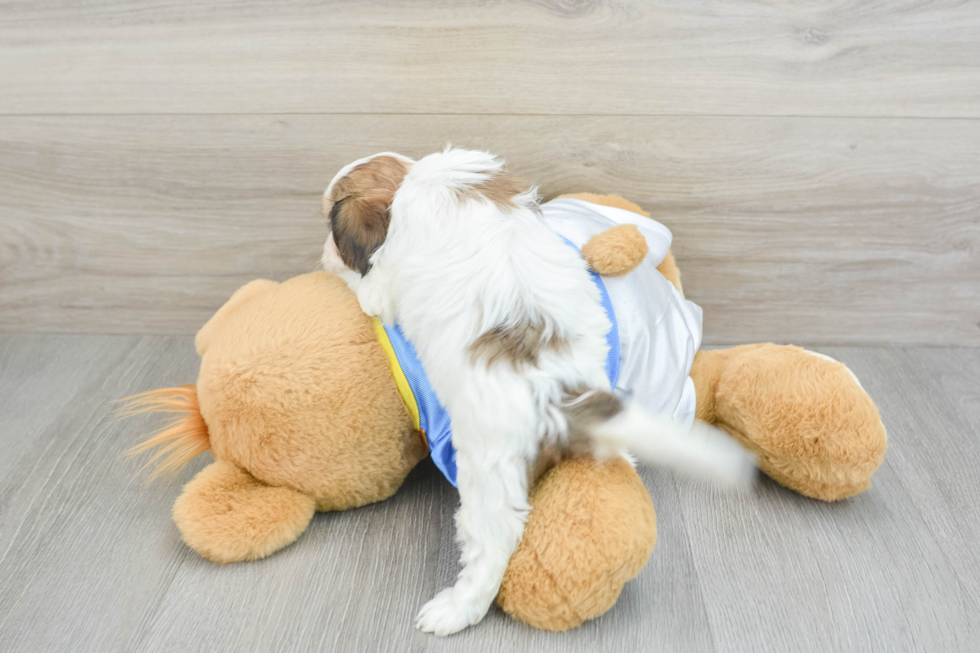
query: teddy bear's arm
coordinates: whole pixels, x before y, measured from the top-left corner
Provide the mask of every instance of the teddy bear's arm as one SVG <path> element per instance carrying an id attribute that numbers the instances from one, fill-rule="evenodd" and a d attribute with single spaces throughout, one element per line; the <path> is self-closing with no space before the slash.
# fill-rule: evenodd
<path id="1" fill-rule="evenodd" d="M 635 203 L 615 195 L 603 195 L 591 193 L 574 193 L 559 196 L 555 199 L 567 198 L 583 200 L 595 204 L 623 209 L 649 218 L 650 214 Z M 658 271 L 683 295 L 680 272 L 675 262 L 672 252 L 668 251 L 664 259 L 657 267 Z M 609 274 L 594 267 L 592 268 L 601 274 Z M 636 262 L 633 266 L 638 265 L 640 261 Z M 591 260 L 589 265 L 593 265 Z"/>
<path id="2" fill-rule="evenodd" d="M 313 498 L 290 488 L 270 486 L 256 479 L 244 470 L 227 461 L 217 460 L 200 471 L 194 479 L 188 483 L 174 505 L 173 516 L 185 542 L 203 556 L 216 562 L 225 563 L 262 558 L 293 542 L 306 528 L 315 511 L 316 503 Z"/>
<path id="3" fill-rule="evenodd" d="M 581 253 L 592 269 L 602 275 L 609 276 L 621 276 L 633 270 L 643 261 L 649 250 L 646 240 L 635 225 L 623 224 L 609 229 L 590 238 L 582 248 Z"/>

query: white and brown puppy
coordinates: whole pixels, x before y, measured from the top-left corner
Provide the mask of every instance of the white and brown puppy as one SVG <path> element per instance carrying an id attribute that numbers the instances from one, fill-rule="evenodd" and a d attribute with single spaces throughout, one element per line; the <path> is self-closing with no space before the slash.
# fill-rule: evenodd
<path id="1" fill-rule="evenodd" d="M 417 627 L 441 635 L 454 633 L 481 620 L 498 591 L 508 560 L 520 541 L 528 511 L 529 482 L 543 458 L 554 460 L 555 452 L 590 451 L 600 456 L 618 455 L 627 450 L 643 459 L 733 484 L 748 484 L 752 471 L 751 457 L 736 444 L 703 424 L 690 431 L 667 418 L 653 416 L 614 395 L 605 368 L 611 324 L 602 305 L 600 292 L 579 252 L 545 224 L 538 209 L 536 192 L 504 171 L 499 160 L 485 152 L 449 149 L 415 161 L 393 153 L 380 154 L 347 165 L 332 181 L 323 200 L 332 228 L 324 252 L 324 267 L 342 276 L 356 293 L 364 311 L 390 324 L 397 322 L 415 348 L 435 392 L 451 419 L 461 505 L 456 517 L 463 567 L 454 586 L 440 593 L 419 611 Z"/>

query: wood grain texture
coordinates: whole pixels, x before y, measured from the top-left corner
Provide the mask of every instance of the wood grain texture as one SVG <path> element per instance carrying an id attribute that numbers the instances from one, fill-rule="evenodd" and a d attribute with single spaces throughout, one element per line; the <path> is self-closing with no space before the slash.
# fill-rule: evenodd
<path id="1" fill-rule="evenodd" d="M 640 203 L 671 228 L 687 295 L 705 308 L 705 341 L 710 344 L 765 340 L 820 343 L 891 343 L 980 345 L 980 121 L 957 120 L 678 117 L 414 116 L 77 116 L 73 117 L 0 117 L 0 330 L 99 333 L 194 333 L 237 287 L 259 276 L 280 280 L 315 268 L 326 231 L 318 197 L 335 171 L 355 158 L 388 148 L 419 156 L 447 143 L 484 147 L 504 155 L 518 173 L 540 185 L 545 196 L 574 191 L 615 192 Z"/>
<path id="2" fill-rule="evenodd" d="M 975 2 L 898 0 L 849 2 L 630 0 L 546 0 L 470 2 L 457 0 L 338 2 L 226 0 L 187 4 L 132 0 L 80 3 L 69 0 L 38 0 L 2 4 L 4 28 L 0 41 L 0 113 L 315 113 L 692 114 L 980 117 L 980 7 Z"/>
<path id="3" fill-rule="evenodd" d="M 187 551 L 158 517 L 167 514 L 171 498 L 164 493 L 138 491 L 135 461 L 120 463 L 120 454 L 135 441 L 134 434 L 112 418 L 110 401 L 136 390 L 148 376 L 157 383 L 193 377 L 196 361 L 186 355 L 186 339 L 181 339 L 181 353 L 174 351 L 174 339 L 104 338 L 24 337 L 0 339 L 0 549 L 0 651 L 91 650 L 124 650 L 127 636 L 143 612 L 155 606 Z"/>
<path id="4" fill-rule="evenodd" d="M 573 631 L 557 635 L 533 630 L 494 610 L 480 625 L 446 640 L 424 635 L 411 628 L 417 608 L 454 577 L 458 552 L 453 541 L 456 494 L 425 461 L 391 500 L 353 511 L 317 515 L 298 542 L 263 561 L 220 566 L 201 559 L 181 543 L 168 510 L 180 488 L 209 458 L 204 455 L 171 484 L 141 485 L 138 460 L 118 458 L 152 423 L 151 419 L 113 420 L 110 401 L 129 393 L 193 380 L 198 363 L 190 337 L 0 336 L 0 552 L 0 650 L 7 651 L 502 651 L 685 651 L 972 650 L 980 627 L 980 563 L 975 544 L 980 532 L 980 490 L 976 477 L 980 448 L 975 436 L 980 420 L 979 349 L 824 348 L 819 350 L 848 364 L 880 406 L 891 446 L 870 490 L 851 500 L 830 505 L 808 500 L 766 481 L 749 495 L 729 496 L 650 468 L 641 472 L 657 508 L 659 537 L 652 559 L 608 614 Z"/>
<path id="5" fill-rule="evenodd" d="M 718 600 L 709 601 L 709 617 L 719 650 L 969 650 L 975 646 L 980 619 L 977 583 L 980 567 L 975 545 L 980 521 L 980 487 L 975 470 L 980 462 L 980 445 L 975 436 L 980 394 L 975 374 L 980 357 L 976 350 L 823 348 L 819 350 L 847 364 L 878 404 L 888 432 L 890 447 L 869 491 L 843 503 L 823 504 L 792 495 L 769 481 L 750 503 L 727 497 L 708 503 L 693 486 L 681 489 L 683 510 L 704 525 L 690 540 L 704 593 Z"/>

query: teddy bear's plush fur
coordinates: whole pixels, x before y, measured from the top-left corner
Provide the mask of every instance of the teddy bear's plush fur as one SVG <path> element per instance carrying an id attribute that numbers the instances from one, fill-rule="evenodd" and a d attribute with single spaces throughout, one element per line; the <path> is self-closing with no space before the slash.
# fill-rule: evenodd
<path id="1" fill-rule="evenodd" d="M 304 531 L 316 510 L 344 510 L 391 497 L 427 450 L 411 422 L 369 318 L 361 312 L 356 298 L 339 278 L 318 271 L 281 283 L 259 280 L 240 288 L 198 333 L 195 345 L 202 359 L 197 385 L 139 394 L 131 403 L 132 411 L 178 412 L 177 420 L 137 449 L 160 447 L 164 468 L 176 469 L 209 447 L 215 460 L 186 485 L 174 506 L 173 517 L 186 543 L 211 561 L 230 562 L 261 558 L 291 543 Z M 718 425 L 758 455 L 761 469 L 778 482 L 805 495 L 824 500 L 839 500 L 866 489 L 886 450 L 886 436 L 875 406 L 844 365 L 796 347 L 765 344 L 698 352 L 691 374 L 697 389 L 697 418 Z M 509 614 L 541 629 L 565 630 L 603 613 L 614 604 L 624 584 L 643 568 L 657 539 L 653 504 L 635 470 L 623 460 L 603 462 L 582 458 L 563 462 L 542 476 L 531 494 L 532 510 L 521 545 L 512 557 L 497 600 Z M 625 274 L 640 261 L 646 250 L 629 230 L 598 235 L 582 251 L 594 269 L 605 274 Z M 582 194 L 573 196 L 642 213 L 638 206 L 618 197 Z M 680 275 L 671 255 L 657 268 L 680 290 Z"/>

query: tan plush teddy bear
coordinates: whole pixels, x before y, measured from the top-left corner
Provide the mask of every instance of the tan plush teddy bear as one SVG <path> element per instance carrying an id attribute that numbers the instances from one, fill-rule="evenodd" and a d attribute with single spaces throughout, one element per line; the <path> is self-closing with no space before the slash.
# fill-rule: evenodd
<path id="1" fill-rule="evenodd" d="M 304 531 L 316 510 L 345 510 L 388 498 L 428 451 L 410 413 L 372 319 L 362 313 L 356 298 L 338 277 L 317 271 L 280 283 L 256 280 L 239 289 L 197 334 L 195 346 L 202 360 L 197 384 L 145 393 L 132 399 L 129 412 L 153 411 L 178 413 L 177 419 L 138 447 L 139 452 L 159 447 L 152 461 L 162 461 L 158 472 L 178 469 L 209 448 L 215 460 L 186 485 L 172 513 L 185 542 L 203 556 L 221 563 L 262 558 L 293 542 Z M 764 344 L 697 352 L 692 369 L 698 418 L 719 426 L 757 454 L 760 468 L 776 481 L 807 496 L 825 500 L 843 499 L 866 489 L 885 452 L 886 437 L 875 406 L 845 365 L 795 347 Z M 543 630 L 565 630 L 603 613 L 614 604 L 624 584 L 641 570 L 652 552 L 657 533 L 652 502 L 637 473 L 624 459 L 597 462 L 589 457 L 563 461 L 542 476 L 531 493 L 532 509 L 521 544 L 511 560 L 496 602 L 511 615 Z M 593 269 L 605 275 L 627 274 L 646 254 L 645 244 L 636 229 L 617 227 L 592 238 L 581 250 Z M 618 197 L 580 194 L 574 197 L 647 215 L 637 206 Z M 657 269 L 680 290 L 680 275 L 670 254 Z"/>

